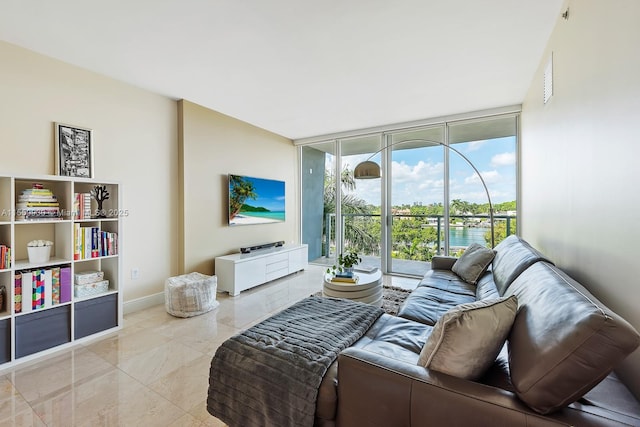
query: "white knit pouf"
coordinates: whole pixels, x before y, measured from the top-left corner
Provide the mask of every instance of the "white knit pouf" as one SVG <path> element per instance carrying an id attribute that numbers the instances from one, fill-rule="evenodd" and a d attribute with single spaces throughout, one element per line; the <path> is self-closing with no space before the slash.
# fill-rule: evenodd
<path id="1" fill-rule="evenodd" d="M 165 307 L 167 312 L 172 315 L 178 317 L 191 317 L 206 313 L 217 307 L 220 303 L 216 301 L 217 281 L 217 277 L 205 275 L 197 272 L 187 274 L 168 278 L 165 283 Z"/>

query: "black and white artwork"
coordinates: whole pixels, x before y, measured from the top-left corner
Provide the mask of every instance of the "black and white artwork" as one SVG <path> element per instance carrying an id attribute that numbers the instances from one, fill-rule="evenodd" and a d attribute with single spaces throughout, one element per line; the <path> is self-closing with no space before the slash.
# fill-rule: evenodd
<path id="1" fill-rule="evenodd" d="M 89 129 L 57 123 L 55 125 L 55 161 L 56 163 L 55 169 L 56 175 L 85 178 L 93 178 L 93 160 L 92 131 Z"/>

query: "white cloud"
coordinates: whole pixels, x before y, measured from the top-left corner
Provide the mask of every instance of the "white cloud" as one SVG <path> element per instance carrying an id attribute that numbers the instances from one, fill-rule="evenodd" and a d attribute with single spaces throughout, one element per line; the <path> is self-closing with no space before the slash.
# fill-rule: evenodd
<path id="1" fill-rule="evenodd" d="M 427 181 L 436 178 L 441 178 L 443 171 L 443 163 L 426 163 L 421 160 L 415 165 L 409 165 L 404 162 L 392 162 L 392 169 L 394 182 L 403 183 L 421 181 Z"/>
<path id="2" fill-rule="evenodd" d="M 487 140 L 480 140 L 476 141 L 472 141 L 467 143 L 468 151 L 476 151 L 482 148 L 487 142 Z"/>
<path id="3" fill-rule="evenodd" d="M 482 171 L 480 172 L 486 184 L 500 182 L 501 180 L 501 176 L 499 172 L 495 170 L 490 171 Z M 471 184 L 476 183 L 480 184 L 480 180 L 477 174 L 473 173 L 474 174 L 469 176 L 464 180 L 465 184 Z"/>
<path id="4" fill-rule="evenodd" d="M 444 166 L 443 162 L 431 162 L 419 161 L 415 166 L 403 162 L 393 162 L 392 205 L 398 205 L 407 204 L 411 205 L 417 202 L 425 204 L 443 202 L 443 195 L 444 181 L 443 176 Z M 475 203 L 486 203 L 487 199 L 484 190 L 476 173 L 471 170 L 469 175 L 465 174 L 452 177 L 450 185 L 451 199 L 460 199 Z M 504 175 L 495 170 L 481 171 L 483 178 L 491 190 L 491 199 L 502 200 L 515 200 L 515 195 L 508 196 L 513 186 L 513 177 L 508 174 Z M 371 180 L 357 180 L 354 195 L 363 199 L 370 204 L 379 206 L 381 199 L 381 180 L 375 179 Z M 348 160 L 350 170 L 360 161 L 367 159 L 367 155 L 360 156 L 348 156 Z M 508 152 L 493 158 L 495 162 L 508 161 Z"/>
<path id="5" fill-rule="evenodd" d="M 443 169 L 444 167 L 442 163 L 428 163 L 420 160 L 416 165 L 409 165 L 404 162 L 392 162 L 393 173 L 392 202 L 395 205 L 406 204 L 412 204 L 416 202 L 430 203 L 433 202 L 441 202 L 444 183 L 443 178 Z M 369 203 L 376 205 L 380 205 L 381 184 L 381 180 L 359 180 L 356 184 L 356 189 L 354 193 L 365 200 Z"/>
<path id="6" fill-rule="evenodd" d="M 496 155 L 492 157 L 490 164 L 492 167 L 509 166 L 514 166 L 516 163 L 516 159 L 515 152 L 508 152 L 506 153 L 501 153 Z"/>

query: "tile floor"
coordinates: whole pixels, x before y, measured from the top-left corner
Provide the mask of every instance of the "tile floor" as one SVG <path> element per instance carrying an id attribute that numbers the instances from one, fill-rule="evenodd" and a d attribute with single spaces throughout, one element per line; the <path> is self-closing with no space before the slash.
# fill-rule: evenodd
<path id="1" fill-rule="evenodd" d="M 219 307 L 206 314 L 190 318 L 176 318 L 166 313 L 163 305 L 125 315 L 123 329 L 115 333 L 0 372 L 0 426 L 225 426 L 206 411 L 206 399 L 209 365 L 216 348 L 227 338 L 301 299 L 321 289 L 323 267 L 311 265 L 305 271 L 244 292 L 234 298 L 222 293 L 218 294 Z M 384 283 L 413 289 L 417 284 L 417 279 L 385 276 Z"/>

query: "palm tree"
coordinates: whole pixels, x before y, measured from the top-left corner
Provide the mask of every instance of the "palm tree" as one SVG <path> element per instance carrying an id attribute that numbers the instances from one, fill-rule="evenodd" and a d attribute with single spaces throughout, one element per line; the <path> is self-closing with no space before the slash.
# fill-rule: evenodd
<path id="1" fill-rule="evenodd" d="M 341 210 L 343 215 L 348 215 L 343 232 L 345 241 L 348 245 L 352 249 L 370 252 L 375 245 L 376 248 L 379 244 L 378 238 L 369 232 L 370 228 L 371 217 L 358 215 L 366 215 L 371 213 L 371 208 L 367 205 L 365 201 L 352 194 L 348 194 L 347 191 L 353 191 L 356 187 L 356 182 L 353 176 L 353 171 L 349 169 L 345 166 L 340 174 L 340 181 L 343 191 L 341 197 Z M 324 196 L 324 222 L 328 219 L 328 214 L 336 212 L 336 178 L 333 173 L 325 175 Z M 323 224 L 323 230 L 326 230 L 326 224 Z"/>
<path id="2" fill-rule="evenodd" d="M 241 210 L 247 199 L 251 199 L 255 200 L 257 196 L 255 189 L 252 183 L 243 177 L 235 175 L 230 175 L 230 186 L 229 209 L 229 219 L 233 219 Z"/>
<path id="3" fill-rule="evenodd" d="M 450 204 L 451 213 L 454 214 L 463 214 L 465 211 L 466 205 L 465 207 L 466 202 L 465 202 L 460 199 L 453 199 Z"/>

